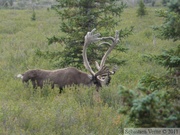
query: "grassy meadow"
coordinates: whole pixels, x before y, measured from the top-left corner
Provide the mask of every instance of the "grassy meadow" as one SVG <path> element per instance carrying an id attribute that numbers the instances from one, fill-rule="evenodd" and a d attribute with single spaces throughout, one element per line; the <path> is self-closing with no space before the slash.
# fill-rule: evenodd
<path id="1" fill-rule="evenodd" d="M 137 8 L 126 8 L 121 17 L 122 20 L 117 28 L 118 29 L 122 29 L 126 27 L 134 26 L 133 34 L 123 40 L 122 46 L 127 47 L 129 50 L 125 53 L 118 53 L 115 51 L 117 59 L 123 59 L 127 60 L 127 63 L 119 68 L 117 72 L 112 78 L 110 86 L 103 88 L 99 93 L 95 92 L 95 88 L 77 87 L 66 88 L 62 94 L 59 94 L 58 88 L 52 89 L 47 85 L 42 90 L 38 88 L 35 93 L 31 86 L 25 88 L 20 79 L 15 78 L 17 74 L 22 73 L 28 69 L 40 68 L 43 69 L 54 69 L 53 65 L 47 60 L 42 57 L 37 57 L 36 52 L 38 49 L 43 50 L 52 50 L 63 49 L 59 44 L 48 45 L 47 38 L 56 35 L 62 36 L 60 30 L 58 29 L 61 22 L 55 11 L 46 9 L 36 10 L 36 21 L 31 20 L 32 14 L 32 10 L 0 10 L 0 135 L 32 135 L 53 135 L 57 134 L 72 135 L 115 135 L 122 134 L 123 128 L 128 127 L 133 127 L 133 123 L 127 123 L 128 117 L 119 113 L 118 110 L 122 103 L 121 99 L 118 93 L 120 85 L 132 89 L 136 89 L 139 79 L 147 73 L 152 73 L 156 75 L 165 74 L 166 70 L 160 66 L 153 62 L 148 62 L 144 61 L 143 55 L 148 54 L 159 54 L 164 49 L 172 48 L 176 46 L 171 40 L 161 40 L 155 37 L 155 33 L 150 26 L 161 24 L 163 20 L 155 15 L 155 10 L 159 8 L 155 7 L 153 8 L 147 7 L 148 15 L 143 17 L 137 17 L 136 12 Z"/>

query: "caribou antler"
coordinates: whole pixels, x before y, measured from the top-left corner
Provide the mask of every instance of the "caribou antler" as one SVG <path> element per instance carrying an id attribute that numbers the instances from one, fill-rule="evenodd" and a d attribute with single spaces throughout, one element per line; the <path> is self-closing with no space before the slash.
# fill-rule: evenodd
<path id="1" fill-rule="evenodd" d="M 117 44 L 119 41 L 119 32 L 117 31 L 116 30 L 115 37 L 104 37 L 100 38 L 99 36 L 101 35 L 99 33 L 95 34 L 94 33 L 96 29 L 91 30 L 93 31 L 87 33 L 85 37 L 85 40 L 83 48 L 83 56 L 84 64 L 87 70 L 89 70 L 89 71 L 93 76 L 97 76 L 102 74 L 106 74 L 107 72 L 107 74 L 111 73 L 107 67 L 105 67 L 105 62 L 107 58 L 107 57 L 113 49 Z M 94 42 L 100 41 L 101 40 L 110 40 L 113 42 L 111 43 L 107 42 L 103 42 L 98 45 L 106 44 L 110 47 L 109 48 L 107 51 L 104 55 L 101 61 L 100 66 L 97 61 L 96 63 L 96 66 L 98 70 L 99 71 L 95 73 L 92 69 L 89 63 L 87 58 L 87 54 L 86 49 L 88 45 Z"/>
<path id="2" fill-rule="evenodd" d="M 119 33 L 117 30 L 115 33 L 115 38 L 111 37 L 103 37 L 102 40 L 110 40 L 113 42 L 111 43 L 107 42 L 103 42 L 98 45 L 106 44 L 109 45 L 109 49 L 107 51 L 104 55 L 101 61 L 100 66 L 97 61 L 96 63 L 96 67 L 99 68 L 100 71 L 101 69 L 104 65 L 107 58 L 107 57 L 117 44 L 118 44 L 119 40 Z"/>

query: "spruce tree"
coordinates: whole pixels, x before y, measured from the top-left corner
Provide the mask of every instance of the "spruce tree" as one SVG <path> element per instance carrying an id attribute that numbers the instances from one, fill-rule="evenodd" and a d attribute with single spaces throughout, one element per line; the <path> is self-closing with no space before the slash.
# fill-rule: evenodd
<path id="1" fill-rule="evenodd" d="M 179 104 L 180 95 L 180 44 L 174 45 L 172 43 L 173 49 L 165 50 L 162 54 L 156 55 L 148 55 L 149 60 L 153 60 L 167 69 L 167 72 L 162 75 L 158 76 L 151 74 L 147 74 L 143 76 L 139 82 L 138 91 L 139 95 L 132 95 L 130 100 L 127 101 L 128 106 L 121 107 L 120 111 L 129 115 L 130 121 L 134 123 L 136 127 L 170 127 L 172 128 L 179 127 L 180 123 L 180 102 Z M 180 39 L 180 34 L 179 30 L 180 22 L 180 9 L 179 11 L 180 3 L 178 0 L 172 0 L 168 5 L 168 11 L 159 11 L 158 14 L 165 19 L 163 24 L 154 28 L 157 32 L 160 38 L 165 39 L 171 39 L 175 41 L 173 42 L 178 42 Z M 125 95 L 121 93 L 121 97 L 125 97 Z M 120 91 L 125 91 L 121 87 Z"/>
<path id="2" fill-rule="evenodd" d="M 141 16 L 147 15 L 147 11 L 144 3 L 142 0 L 139 2 L 139 7 L 137 11 L 137 16 L 143 17 Z"/>
<path id="3" fill-rule="evenodd" d="M 36 13 L 34 9 L 33 8 L 33 11 L 31 19 L 33 21 L 37 20 L 36 19 Z"/>
<path id="4" fill-rule="evenodd" d="M 168 38 L 168 40 L 172 39 L 174 42 L 178 42 L 180 39 L 180 8 L 179 10 L 180 5 L 180 1 L 178 0 L 172 0 L 168 5 L 168 11 L 165 11 L 161 10 L 157 12 L 159 16 L 164 18 L 165 19 L 164 23 L 160 26 L 153 27 L 156 32 L 157 30 L 157 34 L 159 38 L 167 40 Z M 170 78 L 178 77 L 179 79 L 180 73 L 180 43 L 177 47 L 173 47 L 173 49 L 171 49 L 163 51 L 163 53 L 159 55 L 153 56 L 156 61 L 163 66 L 168 70 L 171 76 Z M 180 87 L 180 84 L 177 84 L 180 82 L 176 82 L 176 85 Z"/>
<path id="5" fill-rule="evenodd" d="M 56 10 L 61 20 L 60 29 L 64 36 L 60 37 L 54 36 L 48 39 L 50 45 L 51 43 L 57 42 L 65 48 L 60 51 L 52 52 L 48 52 L 48 54 L 55 62 L 57 67 L 65 67 L 69 66 L 80 67 L 83 65 L 82 54 L 82 50 L 84 39 L 85 34 L 95 28 L 104 36 L 108 36 L 114 34 L 115 28 L 120 22 L 119 18 L 124 9 L 127 5 L 120 3 L 116 0 L 62 0 L 57 0 L 59 4 L 56 8 Z M 94 45 L 88 47 L 88 56 L 90 63 L 94 63 L 95 60 L 100 60 L 103 54 L 107 49 L 107 47 L 98 47 Z M 120 35 L 120 39 L 126 36 L 130 33 L 132 29 L 121 30 Z M 117 64 L 121 64 L 121 60 L 114 60 Z M 124 50 L 120 47 L 117 47 L 117 50 Z"/>

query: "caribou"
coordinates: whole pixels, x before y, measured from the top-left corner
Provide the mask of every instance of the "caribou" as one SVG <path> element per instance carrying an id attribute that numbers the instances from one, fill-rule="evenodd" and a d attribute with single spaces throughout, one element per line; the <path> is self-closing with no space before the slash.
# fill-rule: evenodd
<path id="1" fill-rule="evenodd" d="M 64 69 L 51 70 L 35 69 L 29 70 L 22 74 L 18 74 L 17 77 L 21 78 L 23 83 L 27 83 L 30 80 L 32 82 L 33 88 L 37 88 L 38 87 L 42 88 L 44 83 L 48 80 L 49 83 L 50 81 L 51 87 L 53 89 L 55 84 L 56 85 L 60 88 L 60 94 L 62 90 L 65 86 L 78 85 L 83 85 L 90 86 L 95 85 L 97 90 L 104 85 L 108 85 L 110 82 L 111 77 L 109 76 L 115 74 L 115 70 L 111 71 L 105 66 L 105 62 L 107 58 L 107 57 L 116 45 L 118 44 L 119 40 L 119 32 L 117 31 L 116 30 L 115 37 L 100 37 L 99 33 L 96 34 L 94 33 L 96 29 L 94 29 L 90 32 L 87 32 L 84 39 L 83 53 L 82 53 L 84 65 L 87 71 L 88 69 L 89 73 L 84 72 L 73 67 L 63 68 Z M 91 67 L 88 60 L 87 55 L 87 49 L 89 45 L 93 43 L 97 43 L 98 42 L 100 46 L 101 45 L 105 44 L 109 46 L 108 50 L 105 53 L 100 63 L 96 62 L 95 63 L 98 72 L 94 72 Z M 111 40 L 111 42 L 107 42 L 107 40 Z M 102 41 L 104 42 L 99 42 Z"/>

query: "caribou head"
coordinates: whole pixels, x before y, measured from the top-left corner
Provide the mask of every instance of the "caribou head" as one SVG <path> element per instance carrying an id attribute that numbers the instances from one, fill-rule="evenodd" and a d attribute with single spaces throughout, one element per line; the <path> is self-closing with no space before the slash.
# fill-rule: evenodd
<path id="1" fill-rule="evenodd" d="M 89 71 L 94 81 L 94 85 L 95 84 L 99 87 L 101 87 L 104 83 L 104 85 L 108 85 L 110 83 L 110 79 L 111 79 L 110 75 L 114 74 L 117 68 L 114 68 L 113 71 L 109 71 L 109 69 L 105 66 L 105 62 L 107 58 L 107 57 L 116 45 L 118 44 L 119 40 L 119 32 L 117 31 L 116 30 L 115 37 L 100 37 L 100 35 L 99 33 L 95 34 L 94 33 L 96 29 L 94 29 L 90 32 L 89 32 L 86 34 L 83 49 L 83 56 L 84 64 L 85 68 Z M 95 63 L 96 67 L 98 71 L 96 72 L 93 71 L 88 61 L 87 54 L 87 47 L 92 43 L 94 43 L 97 42 L 99 46 L 104 44 L 109 46 L 109 48 L 105 53 L 101 60 L 100 65 L 96 60 Z M 112 42 L 107 42 L 107 40 L 109 40 Z M 104 42 L 101 42 L 102 41 Z"/>

